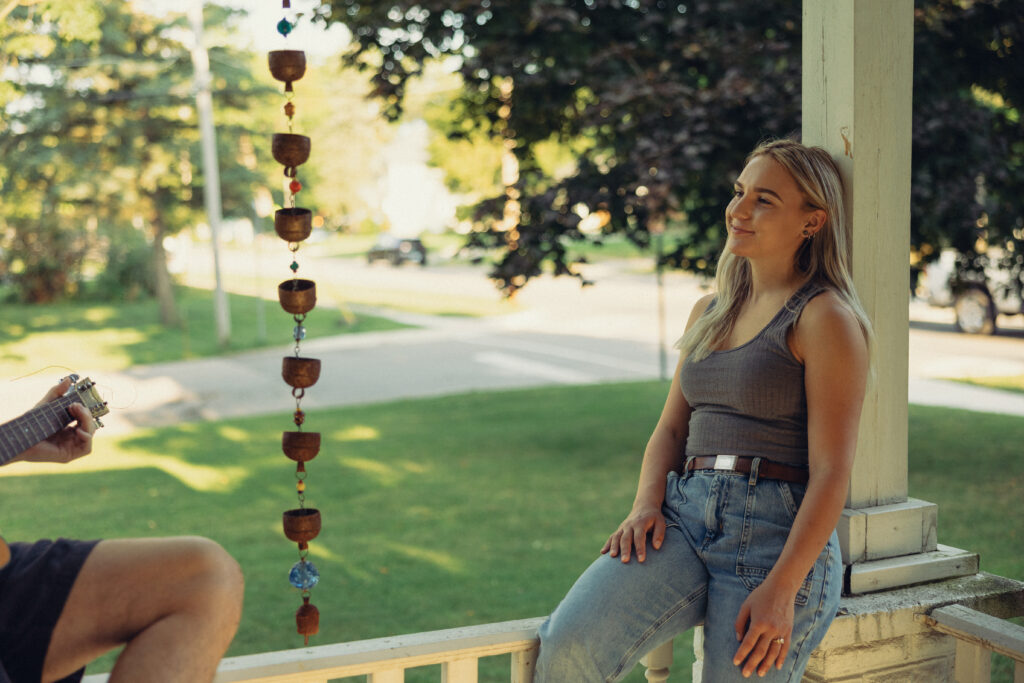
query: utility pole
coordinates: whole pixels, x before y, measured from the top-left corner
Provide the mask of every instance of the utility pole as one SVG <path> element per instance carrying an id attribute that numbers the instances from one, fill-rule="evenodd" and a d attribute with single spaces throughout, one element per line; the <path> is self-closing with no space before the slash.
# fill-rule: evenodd
<path id="1" fill-rule="evenodd" d="M 663 272 L 664 268 L 662 261 L 664 246 L 665 218 L 661 216 L 657 216 L 649 221 L 648 228 L 653 237 L 657 298 L 658 332 L 659 364 L 659 379 L 663 381 L 669 378 L 666 342 L 667 333 L 665 291 Z"/>
<path id="2" fill-rule="evenodd" d="M 222 213 L 219 171 L 213 115 L 209 58 L 203 42 L 203 0 L 194 0 L 190 3 L 188 12 L 193 34 L 193 43 L 191 54 L 194 67 L 194 84 L 201 139 L 201 144 L 204 172 L 204 201 L 211 234 L 215 277 L 214 306 L 218 342 L 223 347 L 229 343 L 231 334 L 230 325 L 229 303 L 222 284 L 219 253 L 219 238 Z"/>

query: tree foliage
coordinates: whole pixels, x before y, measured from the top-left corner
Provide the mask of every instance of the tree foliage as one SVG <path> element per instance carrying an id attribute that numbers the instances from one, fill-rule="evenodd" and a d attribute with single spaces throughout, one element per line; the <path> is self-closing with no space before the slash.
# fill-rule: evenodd
<path id="1" fill-rule="evenodd" d="M 163 247 L 164 237 L 200 220 L 204 177 L 200 160 L 188 26 L 182 14 L 152 16 L 136 9 L 137 3 L 75 2 L 63 13 L 58 2 L 16 7 L 10 15 L 0 53 L 7 84 L 0 105 L 5 113 L 0 124 L 0 248 L 10 276 L 25 301 L 44 301 L 76 293 L 91 267 L 102 272 L 97 281 L 117 295 L 140 285 L 151 290 L 163 282 L 162 294 L 171 296 Z M 210 49 L 217 112 L 224 213 L 249 216 L 254 175 L 253 146 L 242 113 L 259 90 L 248 69 L 248 60 L 220 46 Z M 233 13 L 214 6 L 207 12 L 207 25 L 229 31 Z M 164 306 L 166 322 L 173 320 L 173 307 Z M 88 31 L 74 28 L 84 15 Z"/>
<path id="2" fill-rule="evenodd" d="M 1024 104 L 1024 85 L 1019 76 L 1024 70 L 1024 4 L 1007 0 L 930 0 L 916 3 L 912 210 L 912 245 L 926 257 L 936 256 L 940 248 L 951 247 L 957 250 L 961 276 L 982 270 L 991 261 L 1009 273 L 1012 287 L 1019 293 L 1024 291 L 1024 131 L 1019 115 Z"/>
<path id="3" fill-rule="evenodd" d="M 603 233 L 622 232 L 642 247 L 666 224 L 675 228 L 676 244 L 665 260 L 698 273 L 712 270 L 724 237 L 719 225 L 732 183 L 747 153 L 763 137 L 795 134 L 800 126 L 800 0 L 483 0 L 479 2 L 442 0 L 325 0 L 319 16 L 325 23 L 344 22 L 354 35 L 347 61 L 365 68 L 389 118 L 398 118 L 409 82 L 434 60 L 456 59 L 463 84 L 447 134 L 457 138 L 479 132 L 511 142 L 521 171 L 514 191 L 523 207 L 516 231 L 495 229 L 508 197 L 504 194 L 483 200 L 475 207 L 481 230 L 473 235 L 476 244 L 504 247 L 493 274 L 507 291 L 513 291 L 550 261 L 556 273 L 572 272 L 573 259 L 566 246 L 576 240 L 601 238 L 581 231 L 582 216 L 600 215 Z M 949 245 L 971 254 L 978 239 L 1004 247 L 1013 259 L 1020 256 L 1021 141 L 1019 116 L 1022 4 L 1006 0 L 919 0 L 916 8 L 912 243 L 917 253 L 928 256 Z M 572 144 L 578 155 L 575 173 L 561 179 L 545 172 L 536 161 L 536 146 L 553 135 Z"/>

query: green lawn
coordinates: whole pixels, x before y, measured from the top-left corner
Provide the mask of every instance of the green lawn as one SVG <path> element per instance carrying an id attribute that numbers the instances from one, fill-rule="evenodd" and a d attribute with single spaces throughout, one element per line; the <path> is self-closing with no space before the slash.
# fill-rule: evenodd
<path id="1" fill-rule="evenodd" d="M 312 598 L 321 610 L 321 632 L 314 645 L 544 615 L 551 610 L 629 507 L 643 446 L 659 412 L 668 384 L 644 382 L 489 393 L 309 412 L 307 429 L 324 433 L 322 454 L 308 465 L 308 503 L 321 509 L 325 528 L 310 548 L 323 577 Z M 301 599 L 285 580 L 297 550 L 280 534 L 280 512 L 295 505 L 293 464 L 279 452 L 280 432 L 289 428 L 289 415 L 282 415 L 146 430 L 122 437 L 100 437 L 88 472 L 82 466 L 52 467 L 45 476 L 17 476 L 17 464 L 0 475 L 0 497 L 7 501 L 2 527 L 7 538 L 137 536 L 195 533 L 214 537 L 241 562 L 247 578 L 245 615 L 229 655 L 299 647 L 292 616 Z M 1022 517 L 1017 513 L 1024 477 L 1019 445 L 1024 441 L 1024 419 L 943 409 L 911 407 L 910 495 L 940 504 L 939 542 L 980 552 L 984 570 L 1024 580 Z M 674 680 L 688 680 L 690 637 L 677 641 Z M 507 658 L 496 658 L 481 667 L 481 681 L 508 681 Z M 428 678 L 410 674 L 407 681 L 438 680 L 435 669 Z M 89 670 L 105 670 L 109 657 Z"/>
<path id="2" fill-rule="evenodd" d="M 954 380 L 968 384 L 981 387 L 998 389 L 1018 393 L 1024 393 L 1024 375 L 1018 375 L 1014 376 L 988 377 L 980 377 Z"/>
<path id="3" fill-rule="evenodd" d="M 121 370 L 135 365 L 209 356 L 270 345 L 291 344 L 294 321 L 277 303 L 250 296 L 229 295 L 232 335 L 228 349 L 219 348 L 214 320 L 212 292 L 180 286 L 177 290 L 177 303 L 185 324 L 178 328 L 169 328 L 160 324 L 157 303 L 153 300 L 106 304 L 68 303 L 39 306 L 4 304 L 0 327 L 0 377 L 10 378 L 37 371 L 48 365 L 96 370 Z M 305 323 L 308 339 L 347 333 L 395 329 L 407 326 L 383 318 L 318 306 L 308 316 Z"/>

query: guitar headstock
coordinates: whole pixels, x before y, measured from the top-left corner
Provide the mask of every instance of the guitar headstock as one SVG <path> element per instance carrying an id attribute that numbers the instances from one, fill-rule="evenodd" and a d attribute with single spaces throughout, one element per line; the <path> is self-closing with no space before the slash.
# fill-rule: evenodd
<path id="1" fill-rule="evenodd" d="M 98 426 L 103 426 L 99 418 L 109 413 L 107 402 L 103 400 L 96 389 L 95 383 L 88 378 L 79 379 L 77 375 L 71 375 L 72 384 L 68 392 L 69 396 L 74 394 L 87 409 L 96 421 Z"/>

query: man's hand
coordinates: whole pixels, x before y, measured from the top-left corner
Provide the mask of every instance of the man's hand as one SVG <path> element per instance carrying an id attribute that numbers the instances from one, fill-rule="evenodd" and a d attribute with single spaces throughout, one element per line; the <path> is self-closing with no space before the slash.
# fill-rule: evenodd
<path id="1" fill-rule="evenodd" d="M 92 436 L 98 426 L 86 407 L 80 403 L 74 403 L 68 410 L 76 420 L 52 436 L 21 453 L 14 461 L 67 463 L 90 453 L 92 448 Z M 50 402 L 64 395 L 70 387 L 72 382 L 71 378 L 66 378 L 49 390 L 37 406 Z"/>

